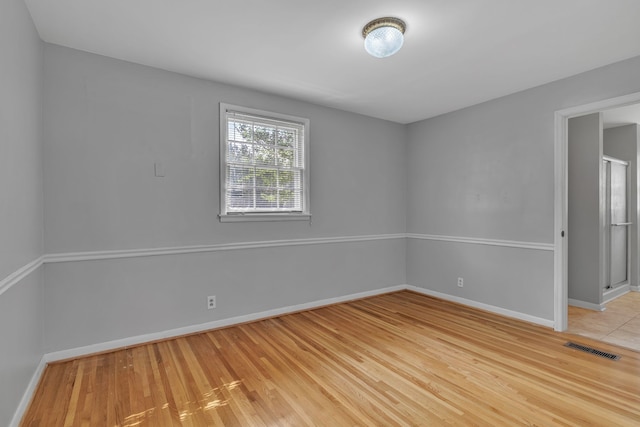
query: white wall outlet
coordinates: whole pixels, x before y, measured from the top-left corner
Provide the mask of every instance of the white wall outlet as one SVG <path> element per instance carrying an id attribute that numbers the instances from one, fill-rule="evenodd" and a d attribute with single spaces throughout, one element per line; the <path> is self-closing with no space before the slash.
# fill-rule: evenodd
<path id="1" fill-rule="evenodd" d="M 215 309 L 216 307 L 216 297 L 215 295 L 213 296 L 208 296 L 207 299 L 207 308 L 210 309 Z"/>
<path id="2" fill-rule="evenodd" d="M 462 277 L 458 277 L 457 282 L 457 286 L 459 287 L 463 287 L 464 285 L 464 281 Z"/>

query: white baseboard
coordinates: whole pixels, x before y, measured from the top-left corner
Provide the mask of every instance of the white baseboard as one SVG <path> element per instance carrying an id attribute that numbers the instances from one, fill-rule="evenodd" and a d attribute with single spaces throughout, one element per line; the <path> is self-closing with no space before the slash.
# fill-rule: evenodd
<path id="1" fill-rule="evenodd" d="M 52 362 L 84 356 L 90 354 L 103 352 L 150 342 L 234 325 L 316 308 L 320 307 L 403 290 L 409 290 L 491 312 L 505 316 L 549 327 L 555 326 L 553 321 L 487 304 L 410 285 L 398 285 L 374 290 L 326 299 L 239 316 L 153 333 L 135 336 L 76 348 L 58 351 L 45 354 L 46 362 Z"/>
<path id="2" fill-rule="evenodd" d="M 84 356 L 95 353 L 104 352 L 150 342 L 214 329 L 312 309 L 320 307 L 403 290 L 407 290 L 476 308 L 513 318 L 548 327 L 554 327 L 554 321 L 498 307 L 410 285 L 397 285 L 384 288 L 331 298 L 245 315 L 153 333 L 141 335 L 65 350 L 48 353 L 43 356 L 24 394 L 11 422 L 9 427 L 18 427 L 43 373 L 47 363 Z"/>
<path id="3" fill-rule="evenodd" d="M 634 292 L 640 292 L 640 286 L 638 285 L 632 285 L 631 287 L 630 285 L 630 290 Z"/>
<path id="4" fill-rule="evenodd" d="M 568 298 L 568 305 L 587 309 L 597 311 L 602 311 L 606 310 L 606 307 L 602 304 L 596 304 L 570 298 L 569 300 Z"/>
<path id="5" fill-rule="evenodd" d="M 479 302 L 427 289 L 414 286 L 407 286 L 407 289 L 426 295 L 431 296 L 445 300 L 480 309 L 508 317 L 552 328 L 554 327 L 554 321 L 526 314 Z"/>
<path id="6" fill-rule="evenodd" d="M 48 362 L 45 354 L 41 359 L 28 385 L 9 425 L 9 427 L 18 427 L 36 390 L 39 382 Z"/>
<path id="7" fill-rule="evenodd" d="M 292 313 L 324 306 L 407 289 L 407 285 L 398 285 L 389 287 L 310 302 L 251 314 L 238 316 L 190 326 L 115 340 L 46 354 L 45 356 L 49 362 L 58 361 L 131 346 L 153 341 L 165 339 L 234 325 Z"/>
<path id="8" fill-rule="evenodd" d="M 630 284 L 625 284 L 619 287 L 603 292 L 603 300 L 601 305 L 605 305 L 611 301 L 626 294 L 626 293 L 630 292 Z"/>

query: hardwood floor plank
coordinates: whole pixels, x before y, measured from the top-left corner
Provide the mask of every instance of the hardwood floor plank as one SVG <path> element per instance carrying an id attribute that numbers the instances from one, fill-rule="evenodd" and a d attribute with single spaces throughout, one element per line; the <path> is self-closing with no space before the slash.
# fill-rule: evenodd
<path id="1" fill-rule="evenodd" d="M 305 415 L 305 423 L 312 426 L 319 421 L 325 422 L 325 425 L 330 425 L 334 417 L 346 418 L 356 425 L 360 421 L 347 412 L 332 390 L 326 388 L 326 384 L 314 369 L 319 363 L 309 365 L 305 354 L 294 350 L 299 347 L 295 340 L 291 340 L 289 335 L 285 335 L 275 320 L 269 320 L 253 329 L 254 335 L 265 350 L 272 350 L 265 354 L 267 360 L 273 362 L 276 369 L 273 379 L 273 386 L 287 394 L 291 394 L 294 399 L 294 403 L 303 410 L 299 414 Z M 306 412 L 311 409 L 320 416 L 320 420 L 306 417 Z M 334 407 L 335 413 L 326 412 L 326 407 Z M 305 385 L 312 385 L 311 391 Z"/>
<path id="2" fill-rule="evenodd" d="M 362 363 L 361 359 L 354 357 L 350 351 L 338 345 L 327 346 L 322 344 L 328 342 L 319 330 L 314 330 L 303 322 L 298 325 L 289 323 L 287 318 L 282 318 L 282 331 L 304 351 L 300 353 L 303 357 L 295 361 L 308 367 L 308 372 L 330 397 L 333 402 L 337 402 L 342 405 L 367 409 L 363 414 L 352 413 L 352 415 L 360 416 L 360 422 L 370 423 L 373 421 L 369 414 L 386 423 L 394 423 L 399 421 L 398 415 L 393 407 L 384 405 L 386 400 L 381 397 L 375 383 L 366 372 L 358 369 L 353 363 Z M 297 325 L 308 331 L 303 337 L 298 332 Z M 315 339 L 320 338 L 322 343 Z M 297 317 L 298 321 L 303 320 Z"/>
<path id="3" fill-rule="evenodd" d="M 410 418 L 416 414 L 411 407 L 402 404 L 402 402 L 412 402 L 410 395 L 420 388 L 420 384 L 416 384 L 415 378 L 395 376 L 388 376 L 385 382 L 380 382 L 379 378 L 383 376 L 380 361 L 366 353 L 366 348 L 353 337 L 349 342 L 344 341 L 339 338 L 339 334 L 329 334 L 326 329 L 313 322 L 300 322 L 299 327 L 311 332 L 310 336 L 317 337 L 322 341 L 331 340 L 336 344 L 327 354 L 327 358 L 333 362 L 332 370 L 340 372 L 349 382 L 353 382 L 357 385 L 370 393 L 366 398 L 374 402 L 374 409 L 383 408 L 399 417 Z M 424 415 L 425 408 L 434 413 L 441 418 L 446 418 L 449 412 L 455 408 L 427 405 L 423 404 L 421 411 Z M 290 328 L 294 334 L 302 331 L 292 324 Z M 396 393 L 390 393 L 386 390 L 394 390 Z M 391 420 L 397 423 L 400 418 Z M 310 317 L 315 313 L 309 313 Z M 385 402 L 392 404 L 387 406 Z"/>
<path id="4" fill-rule="evenodd" d="M 48 365 L 21 425 L 34 426 L 369 426 L 477 425 L 482 426 L 546 425 L 561 426 L 640 425 L 640 353 L 571 335 L 407 291 L 403 291 L 173 339 Z M 619 361 L 610 361 L 563 346 L 568 339 L 622 355 Z"/>
<path id="5" fill-rule="evenodd" d="M 436 388 L 432 386 L 433 382 L 428 377 L 421 379 L 425 372 L 435 373 L 436 371 L 419 365 L 426 360 L 423 348 L 417 357 L 407 359 L 407 354 L 404 350 L 406 344 L 402 342 L 385 342 L 374 339 L 369 343 L 358 342 L 363 352 L 377 359 L 383 367 L 388 364 L 389 359 L 398 361 L 392 369 L 404 381 L 390 383 L 395 386 L 394 391 L 398 395 L 397 399 L 403 402 L 413 402 L 411 394 L 428 392 L 433 399 L 426 400 L 429 411 L 437 415 L 436 419 L 441 420 L 450 418 L 435 405 L 443 406 L 452 411 L 459 417 L 465 413 L 463 407 L 456 405 L 454 401 L 467 392 L 468 388 L 462 387 L 440 375 L 439 379 L 446 383 L 440 382 Z M 477 413 L 467 415 L 467 421 L 477 417 L 480 422 L 481 413 Z M 391 350 L 396 346 L 402 350 L 403 358 Z M 349 338 L 349 342 L 356 342 L 361 339 L 355 334 Z M 424 415 L 426 409 L 423 402 L 417 409 Z M 374 324 L 371 329 L 375 333 L 379 326 Z M 376 336 L 371 334 L 358 334 L 362 337 Z M 378 351 L 379 348 L 387 349 L 384 353 Z M 432 365 L 436 362 L 432 360 L 426 365 Z M 492 419 L 491 413 L 483 415 Z M 466 377 L 460 376 L 462 382 Z M 440 367 L 446 369 L 446 364 Z"/>

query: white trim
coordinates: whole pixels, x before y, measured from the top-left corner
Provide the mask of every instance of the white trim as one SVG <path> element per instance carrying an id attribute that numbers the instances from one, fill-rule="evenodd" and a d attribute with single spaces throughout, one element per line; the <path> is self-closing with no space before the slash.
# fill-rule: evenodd
<path id="1" fill-rule="evenodd" d="M 178 328 L 160 332 L 141 335 L 65 350 L 45 354 L 47 360 L 51 362 L 73 358 L 99 352 L 103 352 L 153 341 L 172 338 L 180 336 L 259 320 L 317 308 L 320 307 L 403 290 L 407 289 L 407 285 L 397 285 L 379 289 L 314 301 L 260 312 L 223 319 L 205 323 Z"/>
<path id="2" fill-rule="evenodd" d="M 630 285 L 627 283 L 612 289 L 605 289 L 603 293 L 601 306 L 602 304 L 603 306 L 617 298 L 630 292 Z"/>
<path id="3" fill-rule="evenodd" d="M 206 331 L 293 313 L 374 296 L 400 291 L 407 290 L 480 309 L 508 317 L 526 321 L 548 327 L 553 327 L 553 321 L 506 309 L 410 285 L 396 285 L 389 287 L 310 302 L 239 316 L 153 333 L 124 338 L 96 344 L 48 353 L 44 357 L 47 362 L 53 362 L 131 346 L 159 340 L 168 339 L 189 334 Z"/>
<path id="4" fill-rule="evenodd" d="M 568 326 L 568 273 L 567 238 L 563 239 L 560 234 L 566 227 L 568 223 L 568 195 L 567 191 L 568 175 L 568 158 L 567 154 L 568 142 L 568 118 L 619 107 L 640 103 L 640 91 L 630 94 L 564 109 L 555 112 L 555 137 L 554 141 L 555 155 L 554 167 L 555 177 L 554 230 L 555 234 L 554 279 L 554 318 L 556 331 L 565 331 Z"/>
<path id="5" fill-rule="evenodd" d="M 554 131 L 555 135 L 554 156 L 554 324 L 554 330 L 559 331 L 565 331 L 568 327 L 568 289 L 566 285 L 568 278 L 568 271 L 566 267 L 568 262 L 568 242 L 565 229 L 568 219 L 568 178 L 566 173 L 568 153 L 568 123 L 566 117 L 556 111 L 554 115 Z M 565 140 L 564 144 L 557 143 Z"/>
<path id="6" fill-rule="evenodd" d="M 525 321 L 547 327 L 554 327 L 554 321 L 546 319 L 487 304 L 452 295 L 447 294 L 419 287 L 408 285 L 407 289 L 415 292 L 468 306 L 474 308 L 480 309 L 504 316 Z"/>
<path id="7" fill-rule="evenodd" d="M 590 103 L 567 108 L 558 111 L 560 114 L 569 118 L 606 110 L 616 108 L 632 105 L 640 102 L 640 92 L 635 92 L 630 94 L 603 100 L 597 101 Z"/>
<path id="8" fill-rule="evenodd" d="M 579 300 L 569 298 L 568 301 L 568 305 L 596 311 L 605 311 L 606 307 L 602 304 L 596 304 Z"/>
<path id="9" fill-rule="evenodd" d="M 636 285 L 632 285 L 631 287 L 630 285 L 630 291 L 635 292 L 640 292 L 640 286 Z"/>
<path id="10" fill-rule="evenodd" d="M 272 247 L 295 246 L 360 242 L 409 238 L 424 240 L 428 240 L 507 247 L 525 249 L 552 251 L 554 245 L 546 243 L 526 242 L 437 235 L 396 233 L 392 234 L 350 236 L 262 241 L 206 245 L 181 246 L 173 247 L 115 250 L 74 252 L 46 254 L 19 269 L 0 282 L 0 294 L 29 274 L 44 263 L 54 263 L 127 258 L 185 254 L 236 250 L 255 249 Z"/>
<path id="11" fill-rule="evenodd" d="M 302 213 L 292 212 L 284 212 L 282 213 L 243 213 L 221 214 L 218 215 L 220 222 L 257 222 L 280 221 L 311 221 L 311 215 Z"/>
<path id="12" fill-rule="evenodd" d="M 218 217 L 221 222 L 266 221 L 309 220 L 311 215 L 310 204 L 310 120 L 307 118 L 241 106 L 221 102 L 219 106 L 220 124 L 219 155 L 220 193 L 220 213 Z M 274 212 L 266 216 L 259 213 L 247 212 L 247 215 L 235 215 L 226 208 L 227 182 L 226 172 L 227 166 L 228 130 L 228 116 L 229 112 L 249 115 L 271 121 L 275 120 L 300 125 L 303 131 L 302 149 L 303 153 L 302 184 L 302 211 L 294 213 Z"/>
<path id="13" fill-rule="evenodd" d="M 463 237 L 409 233 L 406 234 L 407 238 L 426 240 L 445 241 L 449 242 L 484 245 L 507 247 L 514 248 L 538 250 L 550 251 L 554 251 L 554 245 L 550 243 L 546 243 L 528 242 L 479 238 Z"/>
<path id="14" fill-rule="evenodd" d="M 38 384 L 47 365 L 48 360 L 45 354 L 41 359 L 22 397 L 11 421 L 8 427 L 18 427 L 36 390 Z"/>
<path id="15" fill-rule="evenodd" d="M 402 239 L 407 236 L 403 233 L 394 234 L 351 236 L 320 238 L 298 239 L 251 242 L 225 244 L 190 246 L 155 248 L 97 251 L 92 251 L 68 253 L 46 254 L 23 266 L 0 281 L 0 295 L 9 289 L 44 264 L 51 263 L 114 259 L 168 255 L 173 255 L 234 250 L 289 246 L 344 243 L 372 241 L 381 240 Z"/>
<path id="16" fill-rule="evenodd" d="M 42 265 L 44 261 L 44 257 L 42 256 L 34 260 L 12 273 L 0 282 L 0 295 L 5 292 L 17 283 L 37 269 Z"/>
<path id="17" fill-rule="evenodd" d="M 44 263 L 52 263 L 127 258 L 197 253 L 275 247 L 344 243 L 398 239 L 405 238 L 405 234 L 398 234 L 369 235 L 357 236 L 348 236 L 324 238 L 295 239 L 236 243 L 208 245 L 139 249 L 133 249 L 66 253 L 48 254 L 44 256 Z"/>
<path id="18" fill-rule="evenodd" d="M 552 321 L 486 304 L 409 285 L 397 285 L 384 288 L 294 305 L 230 318 L 153 333 L 141 335 L 44 354 L 24 394 L 11 422 L 10 427 L 17 427 L 25 412 L 47 364 L 62 360 L 80 357 L 95 353 L 104 352 L 154 341 L 235 325 L 312 309 L 333 304 L 341 303 L 403 290 L 409 290 L 426 295 L 484 310 L 505 316 L 549 327 L 554 326 Z"/>

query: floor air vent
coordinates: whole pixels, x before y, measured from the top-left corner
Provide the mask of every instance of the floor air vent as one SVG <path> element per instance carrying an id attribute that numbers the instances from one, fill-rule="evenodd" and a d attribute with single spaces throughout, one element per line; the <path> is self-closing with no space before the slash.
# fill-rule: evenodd
<path id="1" fill-rule="evenodd" d="M 612 360 L 619 360 L 620 356 L 618 355 L 602 351 L 591 347 L 578 344 L 571 342 L 567 342 L 564 346 L 579 350 L 585 352 L 605 358 Z"/>

